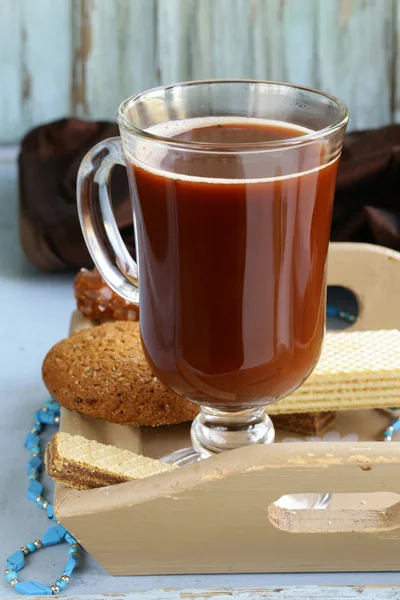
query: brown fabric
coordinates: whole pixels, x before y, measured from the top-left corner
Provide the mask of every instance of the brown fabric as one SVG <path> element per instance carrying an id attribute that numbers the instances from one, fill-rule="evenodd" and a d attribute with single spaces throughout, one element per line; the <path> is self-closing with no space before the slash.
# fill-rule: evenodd
<path id="1" fill-rule="evenodd" d="M 103 121 L 90 122 L 73 119 L 65 119 L 40 126 L 29 132 L 22 141 L 19 159 L 20 215 L 20 235 L 22 247 L 31 263 L 41 270 L 55 271 L 93 266 L 83 238 L 79 222 L 76 201 L 76 183 L 79 166 L 86 153 L 96 144 L 109 137 L 118 136 L 118 128 L 116 124 Z M 113 172 L 111 186 L 112 196 L 118 224 L 129 249 L 133 252 L 132 213 L 131 213 L 126 173 L 123 167 L 117 166 Z"/>
<path id="2" fill-rule="evenodd" d="M 32 129 L 23 139 L 19 161 L 20 185 L 20 232 L 21 242 L 28 259 L 38 268 L 45 271 L 56 271 L 93 266 L 82 236 L 76 206 L 76 179 L 80 162 L 93 145 L 107 138 L 118 135 L 117 124 L 103 121 L 91 122 L 74 119 L 64 119 Z M 400 125 L 394 125 L 376 130 L 350 133 L 346 137 L 338 178 L 331 237 L 335 241 L 353 241 L 374 243 L 400 250 Z M 111 191 L 118 225 L 129 250 L 134 254 L 131 209 L 126 174 L 123 167 L 117 166 L 112 175 Z"/>
<path id="3" fill-rule="evenodd" d="M 392 125 L 380 129 L 347 134 L 340 165 L 335 200 L 331 237 L 332 241 L 350 241 L 374 243 L 400 251 L 400 125 Z"/>

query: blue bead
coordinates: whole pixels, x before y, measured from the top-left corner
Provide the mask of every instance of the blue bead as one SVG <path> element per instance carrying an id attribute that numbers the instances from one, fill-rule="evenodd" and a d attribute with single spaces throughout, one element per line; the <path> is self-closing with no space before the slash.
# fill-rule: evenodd
<path id="1" fill-rule="evenodd" d="M 71 576 L 73 571 L 75 568 L 77 564 L 77 561 L 75 557 L 74 556 L 70 556 L 66 564 L 65 568 L 63 572 L 63 575 L 66 575 Z"/>
<path id="2" fill-rule="evenodd" d="M 52 591 L 51 588 L 40 583 L 31 581 L 32 582 L 18 582 L 14 587 L 15 591 L 21 594 L 26 595 L 33 595 L 37 596 L 42 595 L 52 595 Z"/>
<path id="3" fill-rule="evenodd" d="M 54 516 L 54 508 L 53 504 L 49 503 L 46 509 L 47 515 L 50 519 L 51 518 Z"/>
<path id="4" fill-rule="evenodd" d="M 30 553 L 32 553 L 36 551 L 37 549 L 34 543 L 32 542 L 28 542 L 26 545 L 26 546 Z"/>
<path id="5" fill-rule="evenodd" d="M 49 528 L 41 539 L 43 546 L 47 546 L 59 544 L 62 541 L 65 534 L 62 530 L 66 531 L 61 525 L 62 529 L 59 529 L 60 526 Z"/>
<path id="6" fill-rule="evenodd" d="M 67 530 L 65 528 L 62 524 L 58 524 L 57 529 L 59 534 L 62 540 L 63 539 L 64 539 L 67 532 Z"/>
<path id="7" fill-rule="evenodd" d="M 67 532 L 65 536 L 65 541 L 70 545 L 78 543 L 76 539 L 68 532 Z"/>
<path id="8" fill-rule="evenodd" d="M 59 587 L 60 591 L 65 589 L 67 584 L 67 582 L 61 579 L 57 579 L 59 580 L 56 580 L 55 584 Z"/>
<path id="9" fill-rule="evenodd" d="M 28 462 L 27 466 L 27 470 L 28 474 L 32 471 L 40 471 L 42 467 L 43 463 L 42 459 L 38 456 L 36 456 L 31 458 Z"/>
<path id="10" fill-rule="evenodd" d="M 37 497 L 42 495 L 43 490 L 43 486 L 40 482 L 36 480 L 31 480 L 28 486 L 27 496 L 29 500 L 34 501 L 35 501 Z"/>
<path id="11" fill-rule="evenodd" d="M 10 583 L 10 581 L 16 578 L 17 578 L 17 573 L 13 570 L 7 573 L 6 573 L 5 577 L 7 582 Z"/>
<path id="12" fill-rule="evenodd" d="M 34 413 L 34 421 L 42 423 L 41 418 L 41 411 L 39 410 Z"/>
<path id="13" fill-rule="evenodd" d="M 25 558 L 23 553 L 20 549 L 7 558 L 7 567 L 10 568 L 15 571 L 19 571 L 20 570 L 24 567 L 25 563 Z"/>
<path id="14" fill-rule="evenodd" d="M 40 421 L 45 424 L 53 424 L 54 422 L 54 414 L 50 411 L 45 411 L 41 410 L 40 413 Z"/>
<path id="15" fill-rule="evenodd" d="M 41 450 L 39 445 L 32 445 L 29 449 L 31 453 L 32 454 L 36 453 L 40 453 Z"/>
<path id="16" fill-rule="evenodd" d="M 34 445 L 39 445 L 40 441 L 40 437 L 36 434 L 31 432 L 30 433 L 29 432 L 25 438 L 24 445 L 24 446 L 29 449 Z"/>

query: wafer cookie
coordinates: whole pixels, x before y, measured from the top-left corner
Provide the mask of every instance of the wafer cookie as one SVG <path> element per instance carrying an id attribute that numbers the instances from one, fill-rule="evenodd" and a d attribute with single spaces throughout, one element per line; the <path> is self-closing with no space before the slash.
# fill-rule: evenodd
<path id="1" fill-rule="evenodd" d="M 400 404 L 400 333 L 397 329 L 376 331 L 327 334 L 320 360 L 311 376 L 299 389 L 286 398 L 267 407 L 267 413 L 271 415 L 357 409 L 381 408 Z"/>
<path id="2" fill-rule="evenodd" d="M 369 379 L 392 379 L 400 377 L 400 330 L 378 330 L 376 331 L 329 333 L 326 335 L 320 359 L 308 381 L 310 383 L 348 380 L 346 381 L 360 380 L 367 375 Z"/>
<path id="3" fill-rule="evenodd" d="M 331 395 L 328 390 L 325 397 L 319 398 L 312 396 L 308 398 L 298 398 L 293 394 L 286 398 L 276 403 L 266 407 L 266 411 L 269 416 L 296 413 L 304 413 L 366 409 L 370 409 L 388 407 L 400 405 L 400 390 L 388 395 L 383 395 L 380 393 L 375 393 L 358 395 Z"/>
<path id="4" fill-rule="evenodd" d="M 135 454 L 127 450 L 122 450 L 114 446 L 102 444 L 85 438 L 81 436 L 58 432 L 51 439 L 46 449 L 45 456 L 45 464 L 47 472 L 54 480 L 67 486 L 78 489 L 90 489 L 140 479 L 178 468 L 157 460 Z"/>

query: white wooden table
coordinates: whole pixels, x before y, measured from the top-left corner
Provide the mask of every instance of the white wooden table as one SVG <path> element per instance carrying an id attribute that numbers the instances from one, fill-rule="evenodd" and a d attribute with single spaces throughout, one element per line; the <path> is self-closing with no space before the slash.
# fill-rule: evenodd
<path id="1" fill-rule="evenodd" d="M 41 363 L 45 354 L 52 345 L 67 334 L 69 317 L 74 306 L 72 287 L 72 275 L 46 275 L 36 272 L 24 258 L 18 242 L 17 219 L 17 175 L 14 149 L 0 149 L 0 365 L 1 389 L 0 402 L 2 413 L 0 424 L 0 559 L 5 569 L 6 557 L 28 541 L 42 536 L 49 522 L 26 497 L 27 480 L 25 473 L 27 454 L 23 446 L 23 439 L 30 426 L 34 412 L 47 396 L 41 377 Z M 400 573 L 287 574 L 154 576 L 130 578 L 112 578 L 89 556 L 85 556 L 64 596 L 89 598 L 111 593 L 115 600 L 124 598 L 148 600 L 162 598 L 173 600 L 184 598 L 236 598 L 243 600 L 262 598 L 266 599 L 287 600 L 291 598 L 307 599 L 338 598 L 379 599 L 400 598 L 400 588 L 389 588 L 400 584 Z M 35 578 L 50 585 L 59 575 L 66 559 L 66 547 L 61 545 L 34 556 L 23 573 L 23 579 Z M 0 576 L 0 600 L 16 596 Z M 346 587 L 318 587 L 318 586 L 368 586 L 362 589 Z M 302 586 L 289 589 L 285 586 Z M 47 490 L 52 485 L 47 481 Z"/>

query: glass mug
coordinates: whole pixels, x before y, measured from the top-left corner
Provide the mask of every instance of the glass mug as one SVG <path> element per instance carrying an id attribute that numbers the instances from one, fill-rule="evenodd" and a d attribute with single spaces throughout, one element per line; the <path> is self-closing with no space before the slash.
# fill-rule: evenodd
<path id="1" fill-rule="evenodd" d="M 188 82 L 149 90 L 122 102 L 118 114 L 121 137 L 105 140 L 90 151 L 81 164 L 78 180 L 78 206 L 83 233 L 94 263 L 112 289 L 130 302 L 139 303 L 141 339 L 146 359 L 159 380 L 177 394 L 200 405 L 200 412 L 192 424 L 191 437 L 195 453 L 177 453 L 173 460 L 182 463 L 240 446 L 272 442 L 275 434 L 264 407 L 294 391 L 307 379 L 319 358 L 325 330 L 326 289 L 325 272 L 337 169 L 349 113 L 342 101 L 322 92 L 293 85 L 266 81 L 220 80 Z M 117 229 L 108 192 L 111 171 L 115 164 L 126 165 L 133 208 L 137 263 L 130 256 Z"/>

